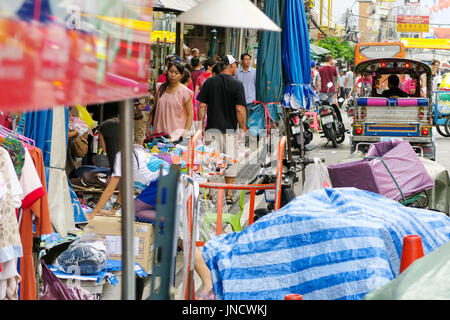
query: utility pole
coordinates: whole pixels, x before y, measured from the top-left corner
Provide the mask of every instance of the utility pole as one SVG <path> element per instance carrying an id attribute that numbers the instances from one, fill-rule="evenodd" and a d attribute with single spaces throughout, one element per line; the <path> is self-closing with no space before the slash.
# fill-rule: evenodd
<path id="1" fill-rule="evenodd" d="M 332 0 L 328 0 L 328 6 L 327 10 L 328 20 L 328 31 L 330 30 L 331 22 L 332 6 Z"/>
<path id="2" fill-rule="evenodd" d="M 323 22 L 322 18 L 323 14 L 323 0 L 320 0 L 320 12 L 319 25 L 321 26 L 323 25 L 322 21 Z"/>

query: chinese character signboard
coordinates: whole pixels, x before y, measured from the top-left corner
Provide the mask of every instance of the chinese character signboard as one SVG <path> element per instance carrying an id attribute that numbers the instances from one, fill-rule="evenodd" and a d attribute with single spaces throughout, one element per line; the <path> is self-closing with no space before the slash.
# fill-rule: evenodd
<path id="1" fill-rule="evenodd" d="M 123 100 L 147 94 L 150 62 L 150 53 L 152 22 L 152 0 L 13 0 L 0 0 L 0 110 L 33 110 L 63 105 L 90 104 Z"/>
<path id="2" fill-rule="evenodd" d="M 400 32 L 429 32 L 429 16 L 410 16 L 400 15 L 398 16 L 397 17 L 397 31 Z"/>

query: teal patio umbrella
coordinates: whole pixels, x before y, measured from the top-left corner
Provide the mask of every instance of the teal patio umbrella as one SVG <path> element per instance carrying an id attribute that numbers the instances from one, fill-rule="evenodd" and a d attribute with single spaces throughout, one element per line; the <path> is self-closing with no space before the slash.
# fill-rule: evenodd
<path id="1" fill-rule="evenodd" d="M 284 90 L 282 56 L 282 34 L 278 32 L 266 31 L 260 31 L 260 38 L 258 46 L 256 86 L 256 94 L 257 100 L 265 103 L 274 102 L 281 102 L 284 92 Z M 283 3 L 285 1 L 271 0 L 266 0 L 264 6 L 264 13 L 270 18 L 279 26 L 281 26 L 281 15 Z"/>

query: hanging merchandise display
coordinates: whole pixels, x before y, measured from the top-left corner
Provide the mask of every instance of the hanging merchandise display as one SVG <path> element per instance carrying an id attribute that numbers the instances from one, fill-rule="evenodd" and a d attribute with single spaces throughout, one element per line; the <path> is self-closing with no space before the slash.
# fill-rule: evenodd
<path id="1" fill-rule="evenodd" d="M 129 0 L 65 1 L 62 5 L 59 1 L 47 0 L 7 1 L 1 0 L 0 4 L 2 8 L 0 19 L 2 26 L 2 40 L 0 44 L 2 71 L 0 75 L 0 103 L 3 111 L 20 110 L 29 110 L 33 108 L 46 109 L 50 106 L 86 104 L 123 100 L 145 95 L 148 90 L 148 74 L 150 59 L 151 28 L 146 29 L 141 26 L 151 25 L 152 10 L 143 10 L 152 7 L 152 0 L 141 0 L 135 10 L 130 10 Z"/>
<path id="2" fill-rule="evenodd" d="M 37 256 L 41 237 L 56 231 L 60 237 L 66 238 L 78 233 L 76 223 L 87 222 L 84 216 L 90 209 L 81 204 L 70 184 L 66 172 L 66 154 L 69 132 L 84 130 L 83 122 L 89 130 L 94 129 L 96 125 L 85 106 L 92 104 L 120 101 L 145 95 L 148 91 L 148 73 L 150 61 L 150 31 L 141 26 L 151 24 L 152 10 L 152 0 L 142 0 L 130 10 L 130 0 L 101 0 L 94 3 L 79 1 L 28 0 L 10 1 L 0 0 L 0 22 L 2 26 L 0 45 L 2 71 L 0 75 L 0 98 L 1 120 L 4 125 L 0 130 L 0 161 L 3 165 L 0 172 L 0 299 L 15 299 L 30 300 L 39 299 L 37 272 L 40 262 Z M 77 106 L 81 122 L 69 124 L 68 109 L 63 106 Z M 76 155 L 80 158 L 85 152 L 85 140 L 81 146 Z M 122 19 L 109 19 L 119 15 Z M 11 131 L 17 128 L 21 134 Z M 128 23 L 139 20 L 143 23 Z"/>

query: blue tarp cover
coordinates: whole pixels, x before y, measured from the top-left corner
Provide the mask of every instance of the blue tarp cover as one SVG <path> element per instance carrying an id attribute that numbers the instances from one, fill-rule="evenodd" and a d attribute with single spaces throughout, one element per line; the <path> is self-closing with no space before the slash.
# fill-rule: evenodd
<path id="1" fill-rule="evenodd" d="M 262 218 L 241 232 L 220 235 L 207 242 L 202 255 L 212 273 L 215 294 L 217 299 L 232 300 L 283 300 L 287 293 L 297 293 L 302 295 L 304 300 L 362 299 L 364 295 L 394 279 L 399 273 L 403 236 L 410 234 L 417 234 L 421 236 L 425 255 L 446 243 L 450 237 L 450 218 L 441 212 L 405 207 L 399 203 L 377 194 L 353 188 L 325 188 L 300 196 L 281 209 Z"/>

